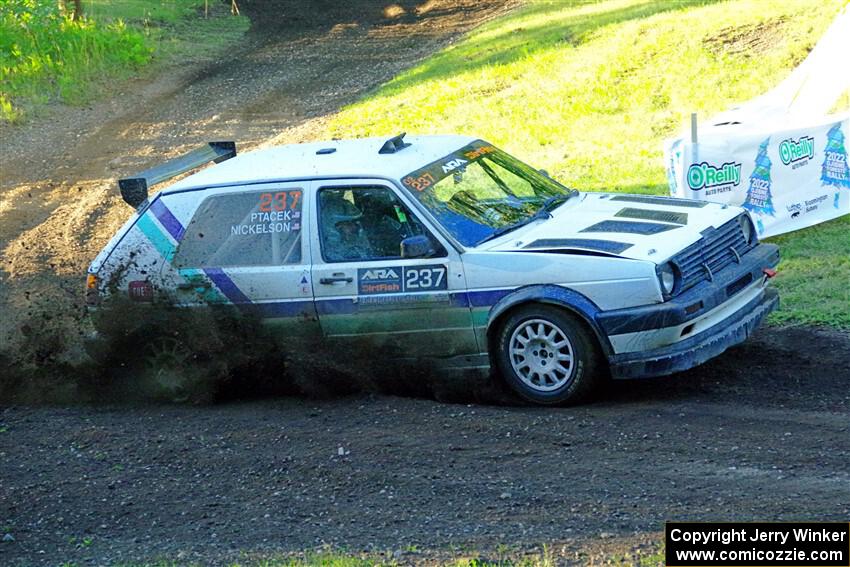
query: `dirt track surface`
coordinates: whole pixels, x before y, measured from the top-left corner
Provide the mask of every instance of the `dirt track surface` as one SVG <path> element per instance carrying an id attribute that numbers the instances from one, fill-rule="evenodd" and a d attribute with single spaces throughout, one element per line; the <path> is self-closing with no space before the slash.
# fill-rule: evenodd
<path id="1" fill-rule="evenodd" d="M 158 557 L 209 562 L 331 545 L 352 550 L 391 551 L 402 563 L 428 561 L 437 555 L 471 549 L 493 559 L 500 545 L 521 551 L 547 543 L 559 562 L 588 563 L 601 538 L 628 550 L 653 538 L 667 520 L 848 520 L 850 509 L 850 341 L 846 335 L 800 329 L 765 329 L 750 341 L 695 371 L 661 380 L 615 384 L 604 400 L 578 408 L 546 408 L 468 403 L 481 396 L 459 387 L 452 404 L 408 397 L 360 396 L 321 400 L 297 398 L 237 402 L 209 407 L 132 407 L 10 408 L 0 411 L 0 519 L 16 541 L 0 544 L 0 564 L 75 562 L 101 564 Z M 420 553 L 404 553 L 413 544 Z"/>

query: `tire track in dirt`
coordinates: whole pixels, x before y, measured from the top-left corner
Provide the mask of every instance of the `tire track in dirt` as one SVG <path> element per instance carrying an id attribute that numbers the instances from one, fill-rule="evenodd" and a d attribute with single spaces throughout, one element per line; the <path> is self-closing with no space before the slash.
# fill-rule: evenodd
<path id="1" fill-rule="evenodd" d="M 278 552 L 296 552 L 325 545 L 376 552 L 417 547 L 420 554 L 403 555 L 402 563 L 432 563 L 434 555 L 453 560 L 448 550 L 474 550 L 491 557 L 504 545 L 511 550 L 548 547 L 560 564 L 588 565 L 582 550 L 620 541 L 627 551 L 635 542 L 657 540 L 664 521 L 845 520 L 850 512 L 850 369 L 836 363 L 850 356 L 850 341 L 845 334 L 797 329 L 766 329 L 716 363 L 668 379 L 613 384 L 604 401 L 573 408 L 448 404 L 413 398 L 358 396 L 321 400 L 286 398 L 203 407 L 114 406 L 58 408 L 10 408 L 0 411 L 0 422 L 9 429 L 0 440 L 0 516 L 13 526 L 16 544 L 1 549 L 9 563 L 138 562 L 164 555 L 213 565 Z M 827 372 L 810 372 L 806 360 L 775 355 L 803 338 L 834 354 Z M 793 396 L 778 386 L 797 374 L 802 385 Z M 74 547 L 69 537 L 92 537 L 90 548 Z M 745 374 L 725 372 L 731 367 L 746 367 Z"/>

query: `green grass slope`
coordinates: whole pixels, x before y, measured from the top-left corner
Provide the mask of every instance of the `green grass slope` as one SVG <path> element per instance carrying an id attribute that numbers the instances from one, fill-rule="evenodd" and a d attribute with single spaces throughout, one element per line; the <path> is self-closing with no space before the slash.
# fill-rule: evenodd
<path id="1" fill-rule="evenodd" d="M 466 133 L 481 136 L 582 190 L 609 190 L 663 194 L 668 191 L 662 163 L 662 141 L 683 129 L 692 110 L 706 117 L 763 93 L 780 82 L 806 56 L 847 0 L 734 0 L 722 1 L 700 0 L 538 0 L 482 28 L 392 80 L 364 100 L 343 110 L 330 124 L 327 136 L 342 137 L 395 134 L 401 131 L 421 133 Z M 784 310 L 773 318 L 775 322 L 821 324 L 850 329 L 850 218 L 845 218 L 776 239 L 783 247 L 784 258 L 777 284 L 784 296 Z"/>
<path id="2" fill-rule="evenodd" d="M 219 2 L 210 3 L 215 17 L 205 18 L 203 12 L 204 0 L 83 0 L 83 18 L 74 22 L 70 12 L 60 9 L 59 2 L 43 0 L 0 0 L 0 123 L 20 121 L 46 103 L 58 101 L 73 105 L 86 103 L 120 80 L 125 79 L 153 61 L 181 58 L 190 60 L 195 53 L 219 48 L 237 39 L 248 29 L 248 19 L 229 17 L 229 10 Z M 73 2 L 65 2 L 72 10 Z"/>

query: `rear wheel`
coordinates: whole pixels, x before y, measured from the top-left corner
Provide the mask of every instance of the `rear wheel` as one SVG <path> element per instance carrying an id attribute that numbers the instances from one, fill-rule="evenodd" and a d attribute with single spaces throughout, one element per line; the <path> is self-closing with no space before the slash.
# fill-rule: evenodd
<path id="1" fill-rule="evenodd" d="M 176 403 L 195 402 L 205 401 L 209 395 L 209 386 L 205 382 L 202 370 L 198 366 L 195 355 L 180 341 L 171 337 L 160 337 L 148 344 L 145 349 L 145 364 L 148 392 L 153 398 Z"/>
<path id="2" fill-rule="evenodd" d="M 595 387 L 598 381 L 599 354 L 595 342 L 583 324 L 574 316 L 560 308 L 544 305 L 531 305 L 518 309 L 507 316 L 499 331 L 496 357 L 501 374 L 509 386 L 524 399 L 540 404 L 576 403 L 586 398 Z"/>

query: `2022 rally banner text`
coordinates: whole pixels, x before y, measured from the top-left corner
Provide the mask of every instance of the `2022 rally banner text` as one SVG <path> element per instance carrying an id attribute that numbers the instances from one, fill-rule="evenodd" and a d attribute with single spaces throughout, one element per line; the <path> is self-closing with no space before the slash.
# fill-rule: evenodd
<path id="1" fill-rule="evenodd" d="M 672 522 L 665 525 L 665 547 L 666 565 L 673 567 L 733 566 L 744 567 L 798 566 L 803 567 L 850 567 L 850 523 L 816 523 L 812 522 L 778 523 L 684 523 Z"/>
<path id="2" fill-rule="evenodd" d="M 845 215 L 850 214 L 850 165 L 847 136 L 850 132 L 850 117 L 805 127 L 765 132 L 741 130 L 723 131 L 719 125 L 703 135 L 698 143 L 692 143 L 680 138 L 670 142 L 666 148 L 666 165 L 671 194 L 676 197 L 709 201 L 743 207 L 748 210 L 754 221 L 760 237 L 767 237 L 800 229 Z"/>

